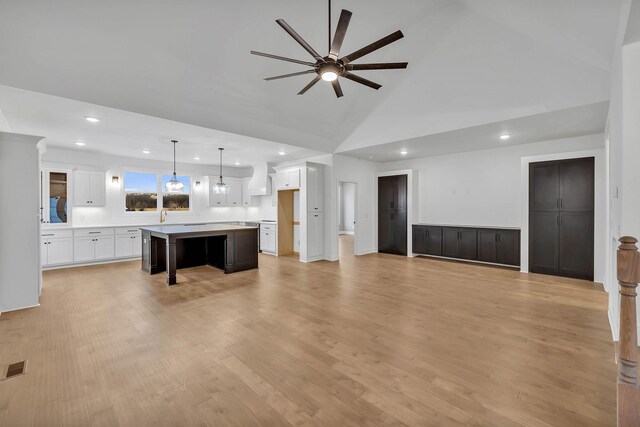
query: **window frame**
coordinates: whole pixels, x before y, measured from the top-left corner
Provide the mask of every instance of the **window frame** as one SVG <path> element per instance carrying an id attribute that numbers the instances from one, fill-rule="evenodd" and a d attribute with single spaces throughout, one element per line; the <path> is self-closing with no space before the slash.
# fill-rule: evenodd
<path id="1" fill-rule="evenodd" d="M 158 215 L 162 210 L 166 210 L 163 206 L 164 193 L 168 193 L 162 188 L 162 179 L 163 175 L 168 175 L 166 171 L 152 170 L 135 167 L 126 167 L 121 169 L 120 174 L 121 178 L 121 196 L 122 210 L 125 215 L 142 216 Z M 128 211 L 126 205 L 126 194 L 127 196 L 125 177 L 127 173 L 152 174 L 156 176 L 156 192 L 157 196 L 156 203 L 156 211 Z M 194 200 L 193 187 L 192 183 L 194 178 L 191 174 L 186 173 L 178 176 L 189 177 L 189 189 L 183 193 L 189 195 L 189 210 L 176 210 L 167 211 L 173 214 L 188 214 L 193 213 L 193 204 Z"/>

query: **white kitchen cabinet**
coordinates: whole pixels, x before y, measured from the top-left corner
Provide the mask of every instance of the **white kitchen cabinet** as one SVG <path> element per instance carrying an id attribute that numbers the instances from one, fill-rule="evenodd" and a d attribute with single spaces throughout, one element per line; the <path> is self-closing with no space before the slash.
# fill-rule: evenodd
<path id="1" fill-rule="evenodd" d="M 74 171 L 74 206 L 90 206 L 94 207 L 105 206 L 106 194 L 106 182 L 104 172 L 88 171 Z"/>
<path id="2" fill-rule="evenodd" d="M 40 176 L 41 186 L 41 199 L 40 203 L 41 223 L 46 224 L 69 224 L 71 221 L 71 207 L 69 200 L 71 190 L 70 181 L 71 172 L 67 170 L 57 169 L 43 169 Z"/>
<path id="3" fill-rule="evenodd" d="M 250 195 L 249 190 L 249 184 L 250 178 L 244 178 L 242 181 L 242 206 L 245 207 L 250 207 L 254 206 L 253 201 L 253 197 Z"/>
<path id="4" fill-rule="evenodd" d="M 114 258 L 115 254 L 114 228 L 106 228 L 104 229 L 83 229 L 74 231 L 74 262 L 89 262 L 98 260 L 102 260 Z"/>
<path id="5" fill-rule="evenodd" d="M 322 165 L 309 165 L 307 168 L 307 208 L 308 212 L 323 212 L 324 186 L 324 171 Z"/>
<path id="6" fill-rule="evenodd" d="M 209 202 L 211 203 L 209 203 L 211 207 L 226 207 L 227 205 L 227 195 L 225 194 L 217 194 L 213 192 L 213 189 L 211 189 L 210 193 Z"/>
<path id="7" fill-rule="evenodd" d="M 277 178 L 276 174 L 268 174 L 271 178 L 271 196 L 272 206 L 275 207 L 277 206 Z"/>
<path id="8" fill-rule="evenodd" d="M 321 259 L 324 253 L 324 243 L 323 234 L 324 214 L 322 213 L 308 212 L 307 233 L 307 259 L 310 261 Z"/>
<path id="9" fill-rule="evenodd" d="M 277 250 L 277 225 L 271 224 L 266 225 L 262 224 L 260 234 L 260 248 L 263 252 L 275 254 Z"/>
<path id="10" fill-rule="evenodd" d="M 48 266 L 68 264 L 73 262 L 73 239 L 71 230 L 55 230 L 50 231 L 43 231 L 41 234 L 41 266 Z"/>
<path id="11" fill-rule="evenodd" d="M 242 180 L 236 179 L 228 179 L 227 182 L 228 187 L 227 202 L 227 206 L 232 207 L 242 207 Z"/>
<path id="12" fill-rule="evenodd" d="M 300 188 L 300 171 L 301 170 L 297 169 L 287 171 L 277 172 L 276 176 L 277 188 L 279 190 L 287 190 L 296 189 Z"/>
<path id="13" fill-rule="evenodd" d="M 116 229 L 115 244 L 115 258 L 129 258 L 141 256 L 142 251 L 141 234 L 140 229 L 132 227 L 134 228 L 120 228 Z"/>

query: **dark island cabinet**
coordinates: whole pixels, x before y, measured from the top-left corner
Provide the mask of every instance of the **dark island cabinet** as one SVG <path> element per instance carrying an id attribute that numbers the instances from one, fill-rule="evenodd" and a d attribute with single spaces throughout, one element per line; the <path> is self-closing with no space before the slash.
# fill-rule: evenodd
<path id="1" fill-rule="evenodd" d="M 479 261 L 514 266 L 520 266 L 520 230 L 511 229 L 460 227 L 421 225 L 413 225 L 413 253 L 421 255 L 432 255 L 458 259 Z"/>

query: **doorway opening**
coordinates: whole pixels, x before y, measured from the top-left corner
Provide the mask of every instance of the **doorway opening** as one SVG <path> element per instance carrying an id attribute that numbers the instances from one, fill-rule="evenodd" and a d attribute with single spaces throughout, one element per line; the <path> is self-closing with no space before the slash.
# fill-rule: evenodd
<path id="1" fill-rule="evenodd" d="M 357 188 L 357 183 L 348 181 L 338 181 L 338 218 L 339 259 L 346 257 L 352 257 L 357 253 L 355 244 L 356 236 Z"/>
<path id="2" fill-rule="evenodd" d="M 280 190 L 278 193 L 278 215 L 277 252 L 278 256 L 289 256 L 299 258 L 300 246 L 300 217 L 299 213 L 300 207 L 300 194 L 299 190 Z"/>

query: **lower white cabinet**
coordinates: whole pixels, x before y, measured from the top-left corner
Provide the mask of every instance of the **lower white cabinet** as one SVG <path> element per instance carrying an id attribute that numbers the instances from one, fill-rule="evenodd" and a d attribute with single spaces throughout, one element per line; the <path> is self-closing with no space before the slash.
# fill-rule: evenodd
<path id="1" fill-rule="evenodd" d="M 308 260 L 312 260 L 322 258 L 324 253 L 324 241 L 323 237 L 324 223 L 323 213 L 308 212 L 307 235 L 307 256 Z"/>
<path id="2" fill-rule="evenodd" d="M 273 224 L 268 225 L 261 225 L 260 238 L 260 248 L 263 252 L 275 254 L 277 249 L 277 226 Z"/>
<path id="3" fill-rule="evenodd" d="M 57 231 L 43 231 L 41 234 L 41 262 L 42 266 L 50 266 L 68 264 L 73 263 L 73 235 L 71 230 L 61 230 Z"/>
<path id="4" fill-rule="evenodd" d="M 105 229 L 97 229 L 75 230 L 74 235 L 74 243 L 73 247 L 74 257 L 74 262 L 88 262 L 98 260 L 102 260 L 114 258 L 115 253 L 114 248 L 114 228 L 107 228 Z"/>
<path id="5" fill-rule="evenodd" d="M 123 228 L 121 229 L 116 229 L 115 244 L 115 258 L 122 258 L 139 257 L 142 253 L 141 231 L 136 228 Z"/>

